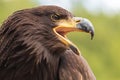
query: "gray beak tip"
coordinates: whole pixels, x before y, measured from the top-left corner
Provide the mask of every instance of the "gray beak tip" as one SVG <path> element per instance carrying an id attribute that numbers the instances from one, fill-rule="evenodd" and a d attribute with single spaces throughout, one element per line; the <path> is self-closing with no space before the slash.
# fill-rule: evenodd
<path id="1" fill-rule="evenodd" d="M 90 21 L 91 20 L 89 20 L 85 18 L 80 18 L 79 17 L 80 21 L 77 25 L 78 28 L 83 31 L 91 34 L 91 41 L 93 39 L 94 35 L 94 27 Z"/>
<path id="2" fill-rule="evenodd" d="M 94 34 L 94 32 L 93 31 L 89 31 L 89 32 L 91 35 L 91 40 L 93 40 Z"/>

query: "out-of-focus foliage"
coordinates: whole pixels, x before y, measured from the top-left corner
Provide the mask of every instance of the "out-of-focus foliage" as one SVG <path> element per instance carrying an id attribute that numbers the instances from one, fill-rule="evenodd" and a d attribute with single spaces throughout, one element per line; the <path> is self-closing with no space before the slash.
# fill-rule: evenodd
<path id="1" fill-rule="evenodd" d="M 36 3 L 31 0 L 0 0 L 0 23 L 10 15 L 11 15 L 14 11 L 26 8 L 29 8 L 35 6 Z"/>
<path id="2" fill-rule="evenodd" d="M 86 11 L 85 9 L 78 5 L 77 5 L 73 7 L 73 12 L 76 16 L 80 16 L 88 18 L 93 24 L 95 28 L 95 36 L 93 40 L 90 40 L 90 36 L 88 34 L 84 33 L 79 33 L 69 34 L 69 38 L 78 46 L 81 51 L 82 55 L 86 58 L 95 74 L 97 78 L 97 80 L 119 80 L 120 78 L 120 49 L 119 51 L 120 45 L 120 15 L 114 15 L 110 16 L 102 14 L 102 12 L 98 14 L 94 15 Z"/>
<path id="3" fill-rule="evenodd" d="M 73 7 L 72 11 L 76 16 L 80 16 L 88 18 L 93 24 L 95 28 L 95 36 L 93 40 L 90 40 L 90 35 L 85 33 L 77 33 L 79 32 L 69 33 L 68 36 L 71 41 L 76 44 L 80 50 L 82 54 L 87 60 L 96 76 L 97 80 L 120 80 L 120 61 L 119 63 L 120 57 L 119 51 L 120 45 L 120 15 L 108 16 L 101 13 L 95 15 L 90 13 L 83 8 L 80 4 L 76 3 L 78 4 L 74 4 Z M 36 6 L 35 3 L 29 0 L 0 0 L 0 22 L 2 25 L 2 21 L 6 18 L 13 12 L 20 9 Z"/>

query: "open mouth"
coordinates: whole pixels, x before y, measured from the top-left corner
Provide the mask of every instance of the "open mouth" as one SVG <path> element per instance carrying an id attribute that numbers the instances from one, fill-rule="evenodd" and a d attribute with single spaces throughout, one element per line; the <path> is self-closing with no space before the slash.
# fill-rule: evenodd
<path id="1" fill-rule="evenodd" d="M 65 45 L 69 45 L 71 42 L 69 40 L 69 38 L 68 40 L 66 34 L 75 30 L 71 28 L 61 27 L 57 27 L 53 29 L 54 33 L 56 34 L 60 41 L 62 41 Z"/>
<path id="2" fill-rule="evenodd" d="M 60 37 L 61 35 L 61 38 L 66 38 L 67 40 L 67 38 L 66 34 L 70 32 L 78 31 L 82 31 L 77 29 L 78 28 L 70 27 L 56 27 L 54 30 L 55 34 L 58 34 L 56 35 Z"/>
<path id="3" fill-rule="evenodd" d="M 56 34 L 63 36 L 64 38 L 67 33 L 65 29 L 63 28 L 55 28 L 55 33 L 58 33 Z"/>
<path id="4" fill-rule="evenodd" d="M 56 28 L 55 27 L 55 31 L 60 35 L 64 37 L 65 37 L 66 34 L 70 32 L 76 31 L 78 29 L 72 28 L 60 27 Z"/>

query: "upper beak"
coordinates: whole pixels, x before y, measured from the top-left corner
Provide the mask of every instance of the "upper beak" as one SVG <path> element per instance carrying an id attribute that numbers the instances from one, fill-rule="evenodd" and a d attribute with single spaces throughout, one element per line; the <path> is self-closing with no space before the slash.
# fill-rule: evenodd
<path id="1" fill-rule="evenodd" d="M 92 24 L 88 19 L 79 17 L 75 17 L 72 19 L 76 21 L 74 22 L 77 22 L 76 27 L 78 30 L 86 32 L 91 34 L 91 39 L 93 39 L 94 35 L 94 28 Z"/>

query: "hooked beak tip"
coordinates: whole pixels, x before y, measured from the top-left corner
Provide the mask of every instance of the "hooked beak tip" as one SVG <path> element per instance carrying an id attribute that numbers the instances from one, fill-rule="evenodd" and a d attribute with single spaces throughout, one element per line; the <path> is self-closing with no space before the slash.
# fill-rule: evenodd
<path id="1" fill-rule="evenodd" d="M 94 32 L 93 31 L 89 31 L 89 32 L 91 35 L 91 40 L 93 40 L 94 36 Z"/>

